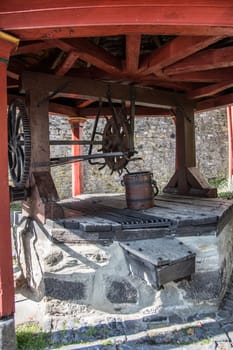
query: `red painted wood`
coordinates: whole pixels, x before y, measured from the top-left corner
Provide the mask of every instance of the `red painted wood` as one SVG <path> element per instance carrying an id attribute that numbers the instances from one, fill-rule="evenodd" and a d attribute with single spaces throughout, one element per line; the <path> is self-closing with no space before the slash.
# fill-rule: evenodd
<path id="1" fill-rule="evenodd" d="M 196 111 L 203 111 L 212 109 L 226 106 L 233 103 L 233 93 L 229 93 L 222 96 L 219 96 L 202 101 L 196 103 Z"/>
<path id="2" fill-rule="evenodd" d="M 228 130 L 228 178 L 230 182 L 232 180 L 233 170 L 233 106 L 227 106 L 227 112 Z"/>
<path id="3" fill-rule="evenodd" d="M 13 276 L 12 257 L 11 242 L 10 219 L 10 210 L 8 176 L 8 158 L 7 117 L 6 119 L 7 111 L 6 80 L 6 72 L 7 68 L 6 63 L 0 62 L 0 82 L 1 80 L 0 89 L 0 123 L 1 127 L 0 150 L 1 148 L 0 159 L 1 168 L 0 177 L 0 191 L 1 195 L 0 206 L 0 278 L 0 318 L 14 314 L 14 287 Z M 1 42 L 1 49 L 5 45 Z M 7 48 L 8 44 L 6 44 Z"/>
<path id="4" fill-rule="evenodd" d="M 228 26 L 232 27 L 232 21 L 233 5 L 231 0 L 220 1 L 204 1 L 192 2 L 185 0 L 177 2 L 169 0 L 165 3 L 161 1 L 141 1 L 137 0 L 133 1 L 106 1 L 102 0 L 97 2 L 92 0 L 79 2 L 60 0 L 58 4 L 51 1 L 33 1 L 33 5 L 28 2 L 20 3 L 16 0 L 9 0 L 6 5 L 3 1 L 0 8 L 0 19 L 1 27 L 5 30 L 33 28 L 58 27 L 63 27 L 101 25 L 142 25 L 146 24 L 169 25 L 179 24 L 184 25 L 194 25 L 199 26 L 204 24 L 210 26 Z"/>
<path id="5" fill-rule="evenodd" d="M 66 74 L 71 68 L 74 64 L 78 58 L 79 56 L 79 54 L 77 52 L 73 51 L 71 51 L 67 56 L 60 66 L 58 68 L 56 71 L 56 75 L 58 75 L 62 76 Z"/>
<path id="6" fill-rule="evenodd" d="M 188 93 L 188 97 L 191 99 L 196 99 L 204 97 L 212 96 L 229 88 L 233 87 L 233 83 L 232 78 L 231 80 L 220 82 L 222 83 L 213 84 L 197 89 L 194 90 Z"/>
<path id="7" fill-rule="evenodd" d="M 215 37 L 214 36 L 208 37 L 198 36 L 194 37 L 184 36 L 180 36 L 168 42 L 168 43 L 157 49 L 146 57 L 144 59 L 141 65 L 141 70 L 144 70 L 144 74 L 156 73 L 158 71 L 164 68 L 197 52 L 222 39 L 223 37 L 219 36 Z"/>
<path id="8" fill-rule="evenodd" d="M 141 40 L 141 35 L 139 34 L 132 34 L 126 36 L 126 70 L 131 73 L 137 71 L 138 69 L 140 52 Z"/>
<path id="9" fill-rule="evenodd" d="M 83 193 L 83 185 L 82 180 L 83 182 L 83 176 L 82 163 L 80 162 L 76 162 L 72 163 L 72 196 L 74 197 L 82 193 Z M 81 132 L 80 123 L 74 119 L 75 120 L 70 120 L 70 122 L 72 130 L 72 141 L 76 141 L 81 139 Z M 72 155 L 75 156 L 79 156 L 81 153 L 81 146 L 79 145 L 72 145 Z"/>
<path id="10" fill-rule="evenodd" d="M 196 26 L 192 25 L 181 25 L 183 24 L 175 25 L 176 24 L 163 25 L 151 24 L 139 25 L 133 24 L 135 25 L 100 25 L 96 26 L 92 25 L 88 26 L 72 26 L 72 28 L 66 26 L 58 28 L 46 28 L 14 29 L 10 30 L 12 34 L 23 40 L 34 40 L 57 39 L 63 38 L 86 37 L 120 35 L 134 34 L 163 35 L 173 35 L 177 36 L 182 35 L 195 35 L 209 36 L 211 35 L 216 36 L 220 35 L 229 36 L 233 36 L 233 27 L 227 26 L 217 26 L 213 27 L 205 24 Z"/>
<path id="11" fill-rule="evenodd" d="M 219 49 L 209 49 L 191 56 L 183 60 L 164 69 L 164 73 L 170 75 L 181 73 L 186 73 L 190 72 L 206 70 L 232 67 L 233 65 L 233 47 L 227 47 Z"/>
<path id="12" fill-rule="evenodd" d="M 217 69 L 205 71 L 196 72 L 184 73 L 173 75 L 168 76 L 167 78 L 169 81 L 184 82 L 214 82 L 219 82 L 228 80 L 230 76 L 233 76 L 233 68 L 225 68 L 221 69 Z"/>

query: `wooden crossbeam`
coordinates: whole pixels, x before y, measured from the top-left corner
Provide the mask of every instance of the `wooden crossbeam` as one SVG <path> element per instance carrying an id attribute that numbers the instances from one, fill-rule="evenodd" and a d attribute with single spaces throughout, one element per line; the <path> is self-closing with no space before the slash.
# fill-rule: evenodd
<path id="1" fill-rule="evenodd" d="M 19 46 L 16 51 L 11 54 L 14 56 L 31 53 L 37 53 L 43 50 L 45 50 L 51 47 L 53 47 L 49 41 L 45 42 L 39 42 L 31 44 L 27 44 L 22 46 Z"/>
<path id="2" fill-rule="evenodd" d="M 154 33 L 168 34 L 168 30 L 172 34 L 187 35 L 188 31 L 193 31 L 193 35 L 220 35 L 218 33 L 223 33 L 223 35 L 232 35 L 233 31 L 232 22 L 232 13 L 233 5 L 231 0 L 224 0 L 220 1 L 214 0 L 198 0 L 194 2 L 189 2 L 185 0 L 174 1 L 150 0 L 146 1 L 138 0 L 133 1 L 127 0 L 123 1 L 117 0 L 113 2 L 109 0 L 77 2 L 69 0 L 60 0 L 53 3 L 50 1 L 42 3 L 38 0 L 22 3 L 17 0 L 1 1 L 0 14 L 0 18 L 1 28 L 16 33 L 17 29 L 21 39 L 24 34 L 28 40 L 30 36 L 48 38 L 50 34 L 58 37 L 83 36 L 116 35 L 121 32 L 126 33 L 138 32 L 138 26 L 148 26 L 143 28 L 143 33 L 156 34 Z"/>
<path id="3" fill-rule="evenodd" d="M 209 36 L 205 37 L 201 36 L 179 36 L 161 47 L 155 50 L 144 58 L 140 67 L 142 71 L 146 74 L 155 73 L 166 67 L 195 53 L 222 39 L 224 37 L 218 36 Z"/>
<path id="4" fill-rule="evenodd" d="M 71 51 L 66 57 L 62 63 L 57 69 L 56 71 L 56 75 L 60 75 L 61 76 L 65 75 L 67 71 L 71 69 L 71 68 L 74 64 L 78 58 L 79 56 L 79 54 L 75 51 Z"/>
<path id="5" fill-rule="evenodd" d="M 201 101 L 196 103 L 196 111 L 200 111 L 199 112 L 203 111 L 227 106 L 233 104 L 233 93 L 229 93 L 221 96 L 217 96 L 213 98 L 205 99 L 207 100 Z"/>
<path id="6" fill-rule="evenodd" d="M 29 90 L 36 86 L 40 89 L 47 90 L 48 94 L 55 93 L 59 93 L 59 96 L 88 99 L 92 99 L 107 98 L 107 96 L 110 92 L 113 101 L 119 102 L 123 100 L 130 102 L 132 93 L 132 87 L 130 86 L 118 84 L 111 84 L 100 81 L 96 81 L 94 80 L 81 78 L 63 77 L 40 73 L 24 72 L 22 75 L 22 81 L 21 88 L 24 90 Z M 176 93 L 161 91 L 156 89 L 139 87 L 134 87 L 136 99 L 136 104 L 139 105 L 153 107 L 161 107 L 166 109 L 175 108 L 177 104 L 177 101 L 187 102 L 185 95 L 181 93 Z"/>
<path id="7" fill-rule="evenodd" d="M 231 68 L 215 69 L 211 70 L 195 72 L 183 73 L 172 75 L 169 76 L 169 81 L 182 82 L 210 82 L 208 83 L 215 82 L 219 82 L 228 80 L 230 76 L 233 76 L 233 67 Z"/>
<path id="8" fill-rule="evenodd" d="M 231 78 L 231 80 L 220 82 L 222 83 L 213 84 L 197 89 L 194 90 L 188 93 L 188 97 L 191 99 L 196 99 L 204 97 L 212 96 L 229 88 L 233 87 L 233 81 Z"/>
<path id="9" fill-rule="evenodd" d="M 208 70 L 220 68 L 231 67 L 233 66 L 233 47 L 227 47 L 219 49 L 209 49 L 191 56 L 179 62 L 164 69 L 164 73 L 168 75 L 172 75 L 180 73 L 185 73 L 197 71 Z"/>
<path id="10" fill-rule="evenodd" d="M 110 73 L 119 72 L 121 69 L 121 62 L 114 56 L 109 53 L 105 50 L 91 42 L 87 39 L 83 38 L 73 38 L 75 39 L 57 40 L 49 40 L 50 44 L 52 44 L 56 47 L 58 47 L 62 50 L 66 52 L 70 52 L 70 51 L 74 52 L 83 60 L 94 66 L 98 67 L 98 68 Z"/>

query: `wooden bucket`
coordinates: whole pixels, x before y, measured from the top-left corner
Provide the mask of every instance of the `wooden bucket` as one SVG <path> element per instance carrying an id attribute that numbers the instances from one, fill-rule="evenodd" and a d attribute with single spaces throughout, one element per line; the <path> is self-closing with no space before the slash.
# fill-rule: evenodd
<path id="1" fill-rule="evenodd" d="M 150 208 L 154 206 L 154 198 L 158 193 L 158 189 L 156 183 L 153 179 L 153 173 L 145 171 L 143 172 L 137 172 L 133 173 L 125 174 L 123 178 L 122 183 L 125 187 L 126 200 L 127 206 L 130 210 L 131 209 L 137 210 Z"/>

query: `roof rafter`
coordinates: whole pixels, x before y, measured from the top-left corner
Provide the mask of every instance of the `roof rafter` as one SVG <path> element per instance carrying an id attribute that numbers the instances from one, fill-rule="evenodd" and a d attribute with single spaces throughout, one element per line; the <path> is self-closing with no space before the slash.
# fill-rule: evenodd
<path id="1" fill-rule="evenodd" d="M 83 38 L 72 38 L 74 39 L 58 40 L 49 40 L 50 43 L 64 51 L 67 52 L 73 51 L 83 60 L 105 71 L 110 73 L 119 72 L 121 69 L 121 62 L 114 56 L 109 53 L 105 50 L 91 42 L 87 39 Z"/>
<path id="2" fill-rule="evenodd" d="M 214 49 L 208 49 L 202 52 L 193 55 L 183 60 L 164 69 L 164 73 L 168 75 L 172 75 L 180 73 L 185 73 L 197 71 L 207 70 L 228 67 L 233 67 L 233 47 L 224 47 L 226 48 Z"/>
<path id="3" fill-rule="evenodd" d="M 162 69 L 197 52 L 222 39 L 222 36 L 209 36 L 205 37 L 201 36 L 180 36 L 170 41 L 161 47 L 155 50 L 144 58 L 142 62 L 140 67 L 144 74 L 156 73 Z"/>
<path id="4" fill-rule="evenodd" d="M 220 83 L 214 84 L 209 85 L 198 89 L 196 89 L 188 93 L 188 97 L 191 99 L 196 99 L 205 97 L 212 96 L 229 88 L 233 87 L 233 79 L 226 81 Z"/>
<path id="5" fill-rule="evenodd" d="M 79 57 L 79 55 L 76 51 L 72 51 L 68 53 L 68 54 L 64 60 L 61 64 L 56 70 L 56 75 L 58 75 L 62 76 L 66 74 L 66 72 L 70 70 L 76 61 Z"/>
<path id="6" fill-rule="evenodd" d="M 219 82 L 223 80 L 228 80 L 229 76 L 233 76 L 233 67 L 231 68 L 232 67 L 228 68 L 218 69 L 203 71 L 199 71 L 186 73 L 182 73 L 169 76 L 169 81 L 184 82 L 210 82 L 208 83 L 215 82 Z"/>
<path id="7" fill-rule="evenodd" d="M 212 109 L 226 106 L 232 104 L 233 104 L 233 93 L 230 93 L 225 95 L 219 96 L 202 101 L 196 103 L 196 111 L 203 111 Z"/>

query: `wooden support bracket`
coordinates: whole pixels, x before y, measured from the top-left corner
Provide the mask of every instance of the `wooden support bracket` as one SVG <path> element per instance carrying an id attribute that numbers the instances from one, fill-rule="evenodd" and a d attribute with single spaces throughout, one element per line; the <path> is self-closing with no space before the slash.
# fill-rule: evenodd
<path id="1" fill-rule="evenodd" d="M 31 176 L 31 190 L 29 199 L 23 203 L 23 215 L 28 216 L 44 224 L 47 219 L 51 219 L 62 218 L 64 215 L 63 209 L 57 202 L 59 199 L 57 192 L 50 173 L 45 171 L 46 172 L 33 172 Z"/>
<path id="2" fill-rule="evenodd" d="M 211 187 L 203 176 L 200 172 L 198 168 L 194 167 L 188 168 L 185 167 L 177 169 L 177 170 L 163 190 L 163 192 L 167 193 L 194 196 L 213 198 L 217 198 L 217 189 Z"/>

